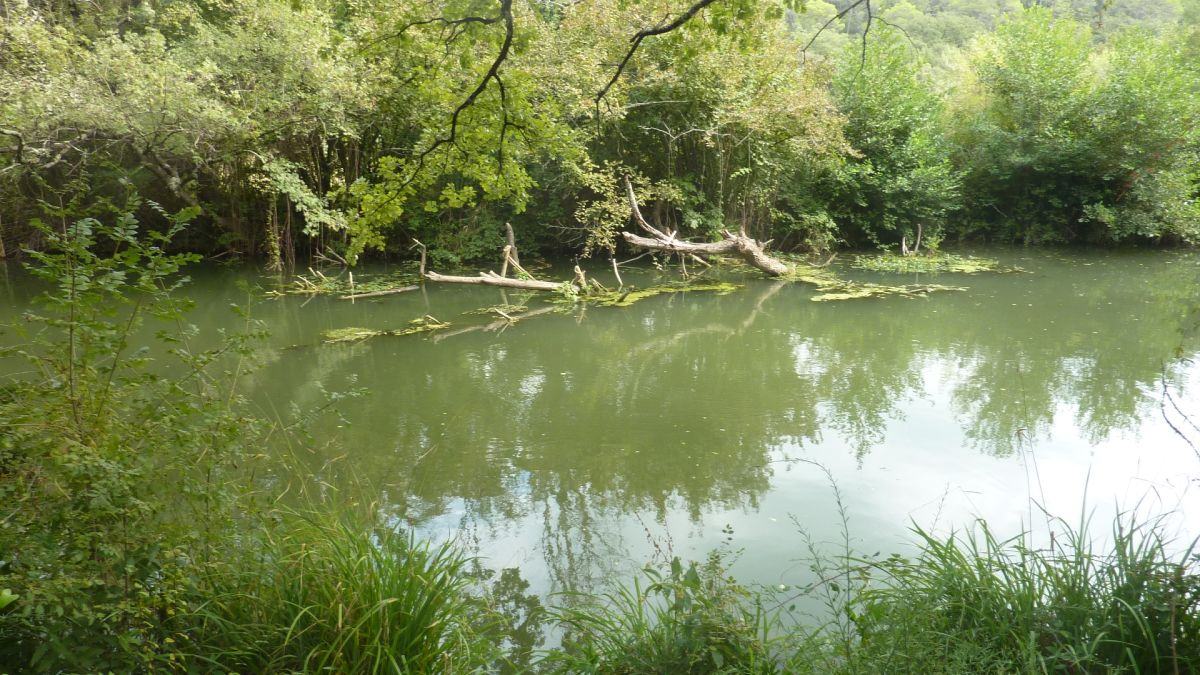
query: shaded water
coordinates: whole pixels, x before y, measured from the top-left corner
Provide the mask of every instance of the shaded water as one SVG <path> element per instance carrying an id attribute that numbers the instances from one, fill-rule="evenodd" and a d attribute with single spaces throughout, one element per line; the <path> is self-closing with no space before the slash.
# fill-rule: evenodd
<path id="1" fill-rule="evenodd" d="M 453 285 L 354 303 L 324 297 L 268 299 L 254 309 L 272 332 L 265 365 L 249 382 L 251 397 L 269 412 L 320 407 L 326 392 L 362 387 L 370 393 L 345 405 L 345 420 L 317 426 L 318 453 L 305 457 L 306 470 L 335 488 L 363 480 L 395 516 L 434 537 L 457 537 L 497 568 L 519 567 L 536 592 L 598 586 L 645 563 L 659 546 L 693 559 L 720 545 L 745 549 L 734 570 L 743 581 L 791 584 L 807 581 L 797 523 L 819 541 L 840 539 L 841 522 L 826 473 L 807 459 L 826 467 L 844 494 L 853 545 L 866 552 L 903 549 L 910 522 L 944 529 L 982 515 L 998 530 L 1012 532 L 1040 517 L 1034 499 L 1054 514 L 1075 518 L 1086 498 L 1101 515 L 1139 503 L 1150 512 L 1178 509 L 1200 519 L 1200 503 L 1186 485 L 1200 474 L 1200 457 L 1173 431 L 1160 410 L 1163 376 L 1187 412 L 1200 369 L 1183 359 L 1198 351 L 1195 305 L 1200 258 L 1194 253 L 989 252 L 1029 273 L 936 277 L 969 290 L 916 300 L 897 298 L 814 303 L 810 287 L 746 276 L 743 289 L 727 295 L 692 293 L 655 297 L 626 308 L 588 308 L 536 316 L 504 330 L 377 338 L 353 344 L 320 344 L 321 331 L 356 326 L 389 330 L 427 313 L 463 329 L 489 321 L 466 311 L 503 302 L 540 305 L 540 296 Z M 206 334 L 239 325 L 227 305 L 246 299 L 236 280 L 266 281 L 250 271 L 205 269 L 194 274 L 195 322 Z M 10 276 L 4 315 L 21 305 L 28 288 Z M 857 275 L 861 278 L 913 281 L 913 277 Z M 1192 432 L 1176 411 L 1168 410 L 1175 425 Z"/>

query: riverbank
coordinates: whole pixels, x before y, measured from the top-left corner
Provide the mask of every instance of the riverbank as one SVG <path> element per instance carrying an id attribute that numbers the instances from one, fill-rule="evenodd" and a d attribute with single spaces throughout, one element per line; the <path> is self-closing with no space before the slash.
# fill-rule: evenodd
<path id="1" fill-rule="evenodd" d="M 1187 428 L 1190 332 L 1197 259 L 1184 253 L 1071 257 L 1026 251 L 995 255 L 1027 274 L 950 276 L 968 291 L 823 304 L 803 284 L 747 279 L 735 293 L 665 293 L 630 307 L 584 307 L 496 330 L 326 343 L 318 336 L 345 325 L 392 325 L 419 310 L 449 321 L 491 323 L 475 310 L 507 299 L 496 289 L 430 289 L 366 302 L 287 296 L 229 312 L 229 303 L 253 297 L 224 271 L 193 270 L 203 291 L 178 285 L 188 258 L 168 255 L 121 223 L 88 221 L 66 232 L 34 268 L 46 295 L 5 328 L 5 379 L 0 394 L 0 496 L 7 505 L 0 534 L 0 666 L 16 671 L 189 669 L 385 671 L 498 670 L 879 672 L 907 668 L 1011 671 L 1195 668 L 1196 561 L 1159 517 L 1186 516 L 1197 457 L 1171 425 Z M 1132 484 L 1152 485 L 1162 498 L 1115 535 L 1057 522 L 1012 540 L 1039 512 L 1074 513 L 1085 500 L 1076 483 L 1107 500 Z M 971 523 L 975 513 L 987 521 L 951 545 L 944 529 L 904 531 L 904 521 Z M 829 503 L 830 474 L 838 477 L 839 496 Z"/>
<path id="2" fill-rule="evenodd" d="M 668 562 L 646 568 L 642 575 L 604 593 L 559 595 L 548 608 L 505 587 L 504 578 L 487 585 L 472 570 L 476 562 L 452 545 L 431 546 L 383 521 L 336 521 L 325 515 L 290 513 L 244 540 L 221 564 L 209 564 L 183 588 L 169 589 L 163 581 L 146 586 L 138 603 L 160 614 L 163 591 L 178 592 L 170 611 L 157 622 L 135 626 L 102 618 L 69 627 L 74 644 L 45 648 L 70 619 L 24 616 L 19 593 L 0 620 L 0 665 L 39 672 L 94 666 L 193 672 L 321 672 L 770 673 L 1191 672 L 1200 666 L 1200 575 L 1193 545 L 1174 553 L 1155 522 L 1117 521 L 1105 549 L 1096 548 L 1087 524 L 1077 531 L 1061 523 L 1049 546 L 1032 548 L 1028 537 L 999 541 L 984 524 L 943 539 L 916 528 L 917 555 L 867 558 L 830 551 L 808 561 L 824 575 L 820 582 L 801 589 L 754 589 L 729 577 L 719 552 L 699 563 Z M 829 613 L 799 621 L 787 611 L 802 597 L 820 597 Z M 559 647 L 536 648 L 547 630 L 563 637 Z"/>

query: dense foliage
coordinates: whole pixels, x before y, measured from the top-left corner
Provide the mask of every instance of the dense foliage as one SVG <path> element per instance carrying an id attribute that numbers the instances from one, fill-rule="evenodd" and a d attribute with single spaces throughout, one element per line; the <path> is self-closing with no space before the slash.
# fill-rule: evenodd
<path id="1" fill-rule="evenodd" d="M 310 480 L 282 465 L 307 446 L 303 425 L 336 408 L 340 394 L 283 418 L 265 419 L 239 394 L 239 381 L 256 364 L 258 328 L 248 315 L 241 333 L 224 335 L 215 344 L 187 321 L 188 304 L 178 298 L 182 265 L 194 257 L 163 250 L 195 210 L 171 213 L 144 204 L 170 225 L 165 233 L 145 232 L 131 212 L 143 203 L 129 198 L 71 222 L 74 205 L 48 210 L 54 221 L 37 223 L 47 249 L 31 253 L 30 269 L 46 286 L 39 306 L 5 329 L 25 334 L 21 346 L 6 349 L 0 411 L 0 669 L 18 672 L 164 671 L 309 672 L 682 672 L 891 672 L 897 663 L 943 672 L 1078 670 L 1084 672 L 1190 672 L 1200 665 L 1200 596 L 1195 549 L 1166 540 L 1157 525 L 1119 521 L 1111 549 L 1097 549 L 1087 529 L 1056 525 L 1049 546 L 1035 546 L 1030 536 L 999 542 L 984 528 L 974 537 L 937 537 L 918 531 L 918 554 L 910 558 L 859 556 L 850 550 L 828 559 L 813 547 L 814 586 L 771 593 L 744 587 L 728 576 L 720 555 L 699 566 L 666 559 L 627 590 L 559 597 L 548 613 L 507 569 L 489 588 L 485 571 L 453 546 L 416 542 L 396 515 L 344 497 L 345 520 L 333 520 L 319 494 L 336 491 L 317 470 Z M 828 622 L 796 626 L 781 613 L 794 598 L 825 595 Z M 562 647 L 533 652 L 546 625 L 565 631 Z M 288 493 L 312 512 L 283 506 Z"/>
<path id="2" fill-rule="evenodd" d="M 1195 0 L 1055 3 L 1026 10 L 1019 2 L 881 0 L 873 3 L 715 1 L 672 31 L 646 38 L 619 72 L 634 33 L 686 8 L 672 0 L 551 2 L 448 0 L 436 2 L 99 2 L 83 12 L 70 3 L 19 0 L 0 7 L 0 238 L 9 256 L 46 242 L 31 222 L 47 202 L 116 194 L 126 180 L 168 208 L 199 207 L 196 225 L 177 246 L 212 255 L 262 256 L 275 267 L 296 261 L 351 260 L 368 250 L 407 254 L 414 238 L 429 244 L 438 262 L 493 256 L 505 221 L 513 222 L 522 247 L 552 252 L 602 253 L 628 218 L 619 178 L 632 173 L 655 223 L 701 238 L 733 225 L 783 248 L 818 250 L 843 244 L 892 246 L 922 229 L 929 245 L 943 237 L 980 236 L 1016 241 L 1189 242 L 1196 240 L 1200 40 Z"/>

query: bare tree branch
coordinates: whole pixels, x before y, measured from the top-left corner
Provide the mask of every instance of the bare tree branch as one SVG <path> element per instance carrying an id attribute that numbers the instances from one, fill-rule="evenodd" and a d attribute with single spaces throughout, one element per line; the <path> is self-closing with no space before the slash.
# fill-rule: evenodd
<path id="1" fill-rule="evenodd" d="M 474 24 L 483 25 L 491 25 L 501 20 L 502 16 L 490 17 L 469 16 L 461 18 L 451 19 L 444 17 L 437 17 L 409 22 L 393 32 L 379 37 L 364 44 L 358 51 L 361 52 L 378 43 L 401 37 L 411 28 L 434 24 L 439 24 L 451 30 L 450 35 L 446 37 L 446 42 L 452 42 L 464 32 L 467 26 Z"/>
<path id="2" fill-rule="evenodd" d="M 487 71 L 468 95 L 452 112 L 448 134 L 438 137 L 416 157 L 416 166 L 412 168 L 404 182 L 394 191 L 393 195 L 376 206 L 376 211 L 398 198 L 402 193 L 420 174 L 428 157 L 443 145 L 452 145 L 456 142 L 460 117 L 463 112 L 472 106 L 493 80 L 499 84 L 504 118 L 502 126 L 498 154 L 501 169 L 503 164 L 503 141 L 508 127 L 521 128 L 509 121 L 507 115 L 507 97 L 499 72 L 501 67 L 508 58 L 514 38 L 514 20 L 512 10 L 512 0 L 499 0 L 500 7 L 498 16 L 482 23 L 492 23 L 503 21 L 505 28 L 505 34 L 500 50 Z M 434 19 L 426 22 L 438 21 Z"/>
<path id="3" fill-rule="evenodd" d="M 632 37 L 630 47 L 618 65 L 611 78 L 595 96 L 594 101 L 598 109 L 600 102 L 613 85 L 617 82 L 629 62 L 645 38 L 665 34 L 678 28 L 694 17 L 701 10 L 719 0 L 699 0 L 671 22 L 641 30 Z"/>
<path id="4" fill-rule="evenodd" d="M 6 135 L 16 139 L 16 145 L 14 153 L 15 159 L 17 163 L 21 163 L 23 161 L 22 156 L 24 145 L 24 137 L 19 131 L 4 128 L 0 128 L 0 134 Z"/>
<path id="5" fill-rule="evenodd" d="M 869 0 L 856 0 L 826 21 L 813 35 L 800 52 L 806 55 L 808 51 L 819 37 L 823 34 L 826 29 L 836 21 L 842 19 L 853 10 L 863 4 L 867 4 L 869 10 Z"/>

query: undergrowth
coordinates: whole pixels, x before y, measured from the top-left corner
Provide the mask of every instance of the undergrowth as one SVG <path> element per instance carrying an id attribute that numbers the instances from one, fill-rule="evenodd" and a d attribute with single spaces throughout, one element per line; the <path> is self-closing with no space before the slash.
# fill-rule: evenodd
<path id="1" fill-rule="evenodd" d="M 520 630 L 530 632 L 537 602 L 498 602 L 481 587 L 477 562 L 452 544 L 426 544 L 378 513 L 337 521 L 320 512 L 283 512 L 275 504 L 280 487 L 250 478 L 271 435 L 288 434 L 295 426 L 251 415 L 237 382 L 253 366 L 258 326 L 247 316 L 244 332 L 207 351 L 189 347 L 198 329 L 185 323 L 188 304 L 177 297 L 188 257 L 164 254 L 163 245 L 191 214 L 169 214 L 167 233 L 143 233 L 131 215 L 66 222 L 65 211 L 58 227 L 43 229 L 51 250 L 34 255 L 33 270 L 50 286 L 37 311 L 22 317 L 25 343 L 2 353 L 18 362 L 0 390 L 0 672 L 489 672 L 501 669 L 609 673 L 896 673 L 1200 673 L 1200 576 L 1195 546 L 1167 538 L 1162 521 L 1120 517 L 1104 542 L 1084 517 L 1077 526 L 1049 520 L 1049 543 L 1036 546 L 1030 533 L 1002 539 L 984 523 L 946 536 L 914 527 L 916 554 L 883 558 L 855 554 L 847 531 L 838 552 L 811 545 L 807 552 L 817 580 L 801 592 L 826 601 L 826 617 L 792 622 L 786 597 L 737 583 L 717 555 L 697 565 L 674 559 L 603 595 L 563 595 L 545 618 L 564 635 L 562 646 L 513 664 L 505 605 L 525 607 Z M 133 347 L 144 323 L 158 329 L 156 352 Z"/>

